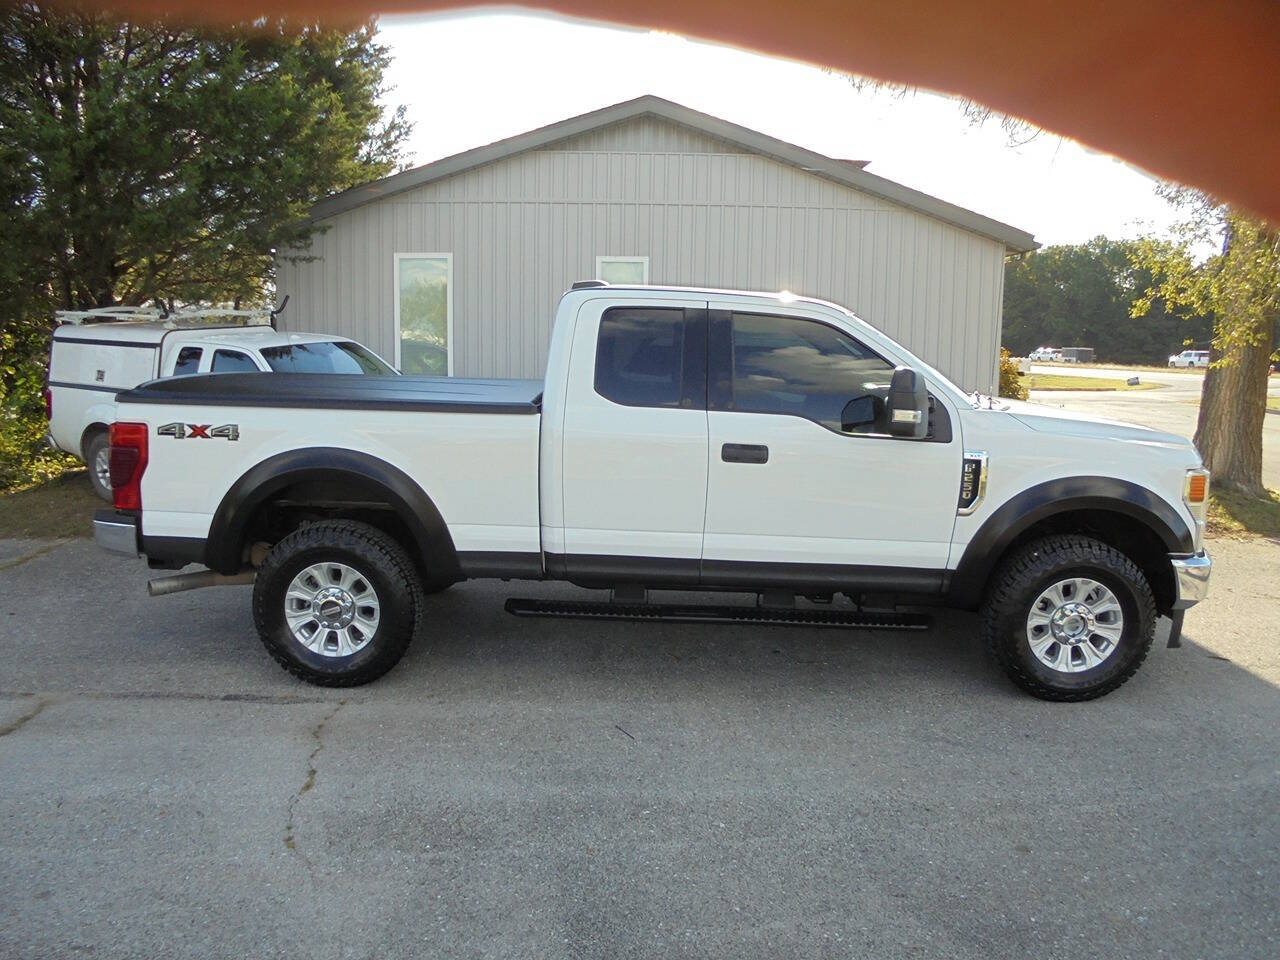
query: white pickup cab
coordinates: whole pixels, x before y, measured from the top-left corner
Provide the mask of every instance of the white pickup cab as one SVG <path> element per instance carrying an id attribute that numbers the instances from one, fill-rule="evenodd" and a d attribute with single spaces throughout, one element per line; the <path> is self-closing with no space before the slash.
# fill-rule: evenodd
<path id="1" fill-rule="evenodd" d="M 115 418 L 114 394 L 157 378 L 205 373 L 256 372 L 315 372 L 395 374 L 393 369 L 361 344 L 338 337 L 305 333 L 281 333 L 268 324 L 245 326 L 189 326 L 154 319 L 58 325 L 52 338 L 46 401 L 49 417 L 49 440 L 55 447 L 79 457 L 90 466 L 90 479 L 98 495 L 110 501 L 107 427 Z"/>
<path id="2" fill-rule="evenodd" d="M 398 662 L 418 626 L 431 623 L 433 593 L 466 579 L 559 580 L 609 592 L 607 600 L 559 605 L 512 599 L 508 609 L 522 614 L 732 620 L 884 627 L 929 606 L 976 609 L 986 646 L 1007 675 L 1032 694 L 1050 699 L 1087 700 L 1125 683 L 1147 654 L 1159 616 L 1171 618 L 1170 645 L 1176 644 L 1184 611 L 1204 596 L 1211 564 L 1202 544 L 1209 477 L 1187 439 L 1136 426 L 1070 415 L 1049 407 L 970 395 L 879 331 L 837 305 L 788 295 L 608 285 L 587 281 L 561 298 L 543 381 L 239 375 L 163 379 L 119 393 L 109 452 L 115 509 L 100 511 L 94 527 L 100 544 L 172 571 L 194 562 L 202 569 L 151 582 L 156 593 L 220 583 L 253 582 L 255 624 L 270 655 L 308 682 L 343 686 L 371 681 Z M 660 605 L 649 598 L 658 589 L 756 597 L 755 607 Z"/>

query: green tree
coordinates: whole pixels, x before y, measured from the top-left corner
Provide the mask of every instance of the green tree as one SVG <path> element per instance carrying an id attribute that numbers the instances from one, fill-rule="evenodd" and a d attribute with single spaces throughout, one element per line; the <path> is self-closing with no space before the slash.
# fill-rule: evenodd
<path id="1" fill-rule="evenodd" d="M 379 105 L 388 58 L 371 21 L 347 30 L 267 18 L 229 29 L 133 21 L 22 2 L 0 11 L 0 251 L 0 344 L 5 352 L 0 367 L 0 431 L 40 403 L 31 367 L 43 359 L 51 310 L 144 303 L 158 296 L 187 302 L 263 299 L 277 249 L 297 245 L 314 230 L 306 215 L 316 199 L 394 171 L 408 127 L 401 110 L 386 116 Z"/>
<path id="2" fill-rule="evenodd" d="M 1135 262 L 1151 273 L 1151 283 L 1134 304 L 1134 314 L 1141 317 L 1156 298 L 1214 316 L 1210 367 L 1206 373 L 1194 440 L 1216 484 L 1257 496 L 1266 494 L 1262 481 L 1262 435 L 1266 411 L 1268 368 L 1275 357 L 1280 311 L 1280 229 L 1188 188 L 1167 187 L 1164 195 L 1186 213 L 1174 242 L 1146 240 L 1135 248 Z M 1217 240 L 1221 252 L 1199 263 L 1193 252 Z"/>
<path id="3" fill-rule="evenodd" d="M 1132 316 L 1132 303 L 1150 287 L 1151 274 L 1134 260 L 1135 242 L 1110 240 L 1100 236 L 1085 244 L 1050 246 L 1010 263 L 1006 268 L 1003 318 L 1003 343 L 1016 355 L 1024 356 L 1039 345 L 1095 347 L 1099 360 L 1122 363 L 1162 363 L 1187 340 L 1207 344 L 1211 334 L 1211 320 L 1190 309 L 1170 309 L 1161 298 L 1153 298 L 1150 309 L 1140 317 Z"/>

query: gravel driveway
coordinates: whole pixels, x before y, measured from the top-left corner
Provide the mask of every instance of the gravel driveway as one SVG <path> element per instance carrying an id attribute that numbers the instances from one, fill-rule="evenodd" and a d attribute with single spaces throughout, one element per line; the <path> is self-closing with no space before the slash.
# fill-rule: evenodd
<path id="1" fill-rule="evenodd" d="M 980 657 L 970 615 L 944 614 L 927 634 L 516 620 L 500 610 L 504 595 L 565 595 L 560 586 L 463 584 L 434 600 L 430 631 L 383 682 L 353 691 L 322 691 L 293 682 L 265 656 L 250 628 L 247 587 L 145 598 L 141 564 L 105 556 L 88 543 L 0 543 L 0 819 L 0 956 L 19 958 L 769 957 L 1274 957 L 1280 954 L 1280 633 L 1280 545 L 1216 541 L 1213 597 L 1189 615 L 1183 650 L 1157 649 L 1129 685 L 1095 704 L 1044 704 L 1020 694 Z"/>

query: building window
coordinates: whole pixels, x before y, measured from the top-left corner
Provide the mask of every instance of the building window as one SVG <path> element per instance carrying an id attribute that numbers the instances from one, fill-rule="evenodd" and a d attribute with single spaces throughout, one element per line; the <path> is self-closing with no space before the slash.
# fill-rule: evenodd
<path id="1" fill-rule="evenodd" d="M 395 365 L 405 374 L 453 376 L 452 334 L 453 330 L 452 291 L 452 255 L 448 253 L 397 253 L 394 258 L 395 318 L 396 331 L 395 350 Z"/>
<path id="2" fill-rule="evenodd" d="M 640 285 L 649 283 L 649 258 L 645 256 L 596 256 L 596 279 L 619 285 Z"/>

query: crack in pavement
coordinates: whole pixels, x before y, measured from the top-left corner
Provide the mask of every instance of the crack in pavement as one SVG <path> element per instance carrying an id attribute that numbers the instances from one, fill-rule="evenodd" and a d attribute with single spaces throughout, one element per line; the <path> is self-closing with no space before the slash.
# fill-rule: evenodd
<path id="1" fill-rule="evenodd" d="M 302 797 L 314 787 L 317 775 L 316 759 L 324 747 L 322 735 L 326 726 L 348 702 L 345 698 L 338 702 L 336 706 L 318 722 L 310 733 L 316 744 L 307 758 L 308 767 L 305 781 L 289 800 L 283 842 L 288 850 L 298 852 L 295 837 L 295 809 Z"/>
<path id="2" fill-rule="evenodd" d="M 47 554 L 72 540 L 68 539 L 59 539 L 39 548 L 32 552 L 0 564 L 0 572 L 8 571 Z"/>
<path id="3" fill-rule="evenodd" d="M 0 737 L 4 737 L 16 732 L 41 713 L 52 701 L 44 698 L 40 698 L 33 709 L 11 722 L 0 727 Z"/>
<path id="4" fill-rule="evenodd" d="M 160 700 L 249 703 L 275 705 L 287 705 L 331 702 L 328 698 L 317 696 L 238 693 L 206 694 L 191 692 L 163 691 L 77 691 L 66 695 L 75 699 L 96 700 Z M 30 690 L 20 691 L 0 689 L 0 698 L 34 697 L 43 695 Z"/>

